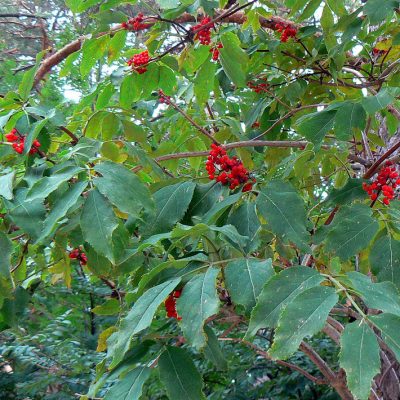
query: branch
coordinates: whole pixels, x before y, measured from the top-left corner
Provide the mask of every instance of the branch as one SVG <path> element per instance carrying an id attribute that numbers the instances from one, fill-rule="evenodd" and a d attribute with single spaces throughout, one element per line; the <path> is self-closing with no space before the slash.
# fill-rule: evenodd
<path id="1" fill-rule="evenodd" d="M 36 73 L 34 84 L 35 86 L 44 78 L 46 74 L 50 72 L 52 68 L 60 63 L 71 54 L 80 50 L 85 38 L 86 37 L 81 37 L 68 44 L 54 54 L 44 60 Z M 260 25 L 265 28 L 276 30 L 276 24 L 288 23 L 294 25 L 292 22 L 276 16 L 272 16 L 268 18 L 259 17 Z M 247 19 L 247 18 L 244 12 L 239 11 L 224 17 L 217 17 L 218 22 L 238 24 L 243 24 Z M 197 21 L 196 17 L 188 13 L 184 13 L 180 17 L 175 19 L 174 22 L 179 23 L 188 23 Z M 113 34 L 122 28 L 122 25 L 118 25 L 110 31 L 101 33 L 96 37 L 98 37 L 108 34 Z M 155 22 L 146 24 L 146 30 L 158 22 L 158 16 L 146 17 L 150 19 L 153 18 Z M 218 14 L 221 11 L 217 11 Z"/>
<path id="2" fill-rule="evenodd" d="M 2 13 L 1 15 L 0 13 L 0 18 L 22 18 L 24 17 L 29 18 L 48 19 L 48 17 L 41 16 L 37 15 L 20 13 Z"/>
<path id="3" fill-rule="evenodd" d="M 231 338 L 219 337 L 218 339 L 222 341 L 230 341 L 243 344 L 253 349 L 260 355 L 266 359 L 275 362 L 279 365 L 292 369 L 298 372 L 313 382 L 317 384 L 329 384 L 326 380 L 319 378 L 315 377 L 306 371 L 299 367 L 293 364 L 280 360 L 273 360 L 269 355 L 269 354 L 252 343 L 239 338 Z"/>

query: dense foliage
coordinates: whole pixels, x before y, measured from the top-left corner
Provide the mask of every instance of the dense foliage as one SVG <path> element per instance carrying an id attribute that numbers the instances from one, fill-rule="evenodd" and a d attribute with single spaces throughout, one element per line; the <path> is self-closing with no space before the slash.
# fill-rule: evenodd
<path id="1" fill-rule="evenodd" d="M 25 13 L 0 14 L 0 18 L 12 18 L 11 34 L 28 19 L 30 29 L 42 32 L 39 48 L 24 45 L 21 54 L 4 50 L 0 106 L 0 368 L 0 397 L 6 399 L 241 399 L 400 399 L 400 208 L 399 204 L 400 36 L 400 0 L 321 0 L 251 1 L 159 0 L 152 2 L 113 0 L 66 0 L 66 5 L 48 1 L 60 11 L 49 12 L 44 1 L 24 4 Z M 80 100 L 64 100 L 64 94 L 73 87 Z M 35 48 L 35 60 L 23 55 Z"/>

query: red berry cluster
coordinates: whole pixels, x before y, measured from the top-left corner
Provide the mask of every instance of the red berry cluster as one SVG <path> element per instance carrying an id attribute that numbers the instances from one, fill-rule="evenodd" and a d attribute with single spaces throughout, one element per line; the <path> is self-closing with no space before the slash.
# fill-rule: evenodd
<path id="1" fill-rule="evenodd" d="M 24 150 L 25 144 L 25 136 L 18 133 L 17 129 L 13 128 L 9 133 L 5 135 L 6 141 L 12 143 L 13 148 L 18 154 L 22 154 Z M 30 149 L 29 154 L 34 154 L 38 152 L 37 148 L 41 146 L 41 144 L 38 140 L 34 140 Z"/>
<path id="2" fill-rule="evenodd" d="M 265 92 L 266 90 L 269 86 L 269 84 L 265 82 L 257 83 L 250 81 L 248 83 L 247 81 L 247 86 L 251 89 L 256 93 L 258 93 Z M 264 81 L 267 79 L 265 78 L 261 79 Z"/>
<path id="3" fill-rule="evenodd" d="M 219 49 L 223 48 L 223 46 L 221 42 L 217 43 L 212 49 L 211 47 L 210 51 L 212 54 L 212 60 L 214 61 L 218 61 L 220 52 Z"/>
<path id="4" fill-rule="evenodd" d="M 80 250 L 82 249 L 78 248 L 74 248 L 70 253 L 69 256 L 70 259 L 77 259 L 79 262 L 81 266 L 83 266 L 87 264 L 87 257 L 85 253 Z"/>
<path id="5" fill-rule="evenodd" d="M 179 320 L 183 319 L 177 314 L 176 305 L 176 299 L 180 297 L 182 292 L 182 290 L 176 290 L 170 294 L 165 301 L 165 307 L 168 319 L 169 318 L 174 318 L 178 320 Z"/>
<path id="6" fill-rule="evenodd" d="M 377 177 L 374 182 L 369 185 L 364 182 L 363 185 L 363 189 L 369 194 L 371 201 L 376 201 L 381 192 L 383 195 L 383 203 L 388 206 L 395 197 L 395 192 L 396 188 L 400 185 L 400 181 L 398 172 L 396 171 L 396 167 L 388 160 L 385 165 L 379 172 Z"/>
<path id="7" fill-rule="evenodd" d="M 147 71 L 147 67 L 140 67 L 149 63 L 150 58 L 147 50 L 144 51 L 138 54 L 135 54 L 132 58 L 128 60 L 127 64 L 137 71 L 139 74 L 143 74 Z"/>
<path id="8" fill-rule="evenodd" d="M 196 34 L 194 40 L 199 40 L 201 44 L 205 45 L 209 45 L 211 42 L 211 30 L 214 26 L 212 23 L 212 25 L 205 28 L 202 28 L 206 25 L 209 24 L 212 20 L 211 18 L 207 16 L 202 19 L 200 23 L 196 25 L 191 28 L 192 31 L 196 31 L 200 29 Z"/>
<path id="9" fill-rule="evenodd" d="M 297 29 L 292 25 L 285 23 L 281 22 L 283 23 L 279 23 L 275 24 L 275 29 L 279 32 L 281 32 L 281 42 L 287 42 L 290 37 L 295 37 L 297 33 Z"/>
<path id="10" fill-rule="evenodd" d="M 251 190 L 255 180 L 250 178 L 250 174 L 244 166 L 241 160 L 235 156 L 231 158 L 228 156 L 226 150 L 216 144 L 212 144 L 211 148 L 206 164 L 206 168 L 210 180 L 214 180 L 214 179 L 224 185 L 229 185 L 229 188 L 232 190 L 244 183 L 242 190 L 244 192 Z M 251 182 L 247 181 L 251 180 Z"/>
<path id="11" fill-rule="evenodd" d="M 126 22 L 124 22 L 120 25 L 125 29 L 131 31 L 139 31 L 147 28 L 151 25 L 143 23 L 144 17 L 143 13 L 139 13 L 136 17 L 132 18 L 131 18 Z"/>
<path id="12" fill-rule="evenodd" d="M 164 104 L 170 104 L 170 102 L 171 96 L 167 96 L 160 88 L 158 91 L 159 99 L 159 103 Z"/>
<path id="13" fill-rule="evenodd" d="M 372 50 L 373 55 L 379 57 L 386 54 L 388 51 L 389 50 L 385 50 L 381 49 L 383 50 L 374 47 Z"/>

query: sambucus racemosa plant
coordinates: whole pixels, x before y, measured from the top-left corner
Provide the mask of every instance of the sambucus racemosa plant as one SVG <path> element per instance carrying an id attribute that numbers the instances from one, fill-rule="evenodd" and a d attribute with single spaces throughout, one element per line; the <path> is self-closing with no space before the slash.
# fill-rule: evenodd
<path id="1" fill-rule="evenodd" d="M 230 398 L 226 386 L 212 392 L 203 376 L 210 370 L 228 368 L 222 348 L 245 348 L 267 361 L 295 371 L 315 385 L 330 386 L 341 399 L 390 399 L 400 395 L 391 382 L 399 380 L 400 340 L 400 228 L 398 194 L 399 127 L 399 0 L 348 3 L 343 1 L 284 1 L 284 10 L 275 2 L 159 1 L 159 12 L 138 14 L 117 23 L 110 17 L 121 2 L 104 2 L 94 12 L 100 22 L 91 32 L 55 52 L 39 54 L 36 67 L 26 71 L 18 90 L 5 94 L 0 103 L 2 133 L 0 191 L 2 211 L 0 277 L 1 329 L 16 329 L 5 312 L 17 299 L 17 288 L 29 292 L 32 274 L 45 283 L 63 279 L 70 288 L 72 272 L 110 289 L 109 299 L 90 313 L 117 313 L 119 317 L 100 333 L 98 350 L 105 352 L 86 398 L 94 398 L 105 387 L 105 399 L 140 398 L 149 379 L 160 380 L 170 399 Z M 53 75 L 67 76 L 77 66 L 83 78 L 92 74 L 96 64 L 106 62 L 116 68 L 104 71 L 95 88 L 65 114 L 42 103 L 41 92 Z M 320 331 L 339 348 L 339 365 L 328 365 L 309 340 Z M 298 350 L 314 364 L 318 374 L 311 374 L 290 359 Z M 80 2 L 66 1 L 73 12 L 80 13 L 101 2 Z M 143 45 L 132 47 L 134 35 L 141 35 Z"/>

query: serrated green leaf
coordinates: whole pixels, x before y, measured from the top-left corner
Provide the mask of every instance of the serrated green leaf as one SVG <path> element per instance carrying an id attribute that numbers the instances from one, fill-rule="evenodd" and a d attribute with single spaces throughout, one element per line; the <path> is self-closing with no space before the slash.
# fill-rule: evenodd
<path id="1" fill-rule="evenodd" d="M 107 356 L 109 358 L 113 358 L 109 368 L 112 369 L 121 362 L 125 354 L 129 349 L 131 340 L 134 336 L 150 326 L 155 313 L 160 305 L 175 288 L 180 281 L 180 278 L 176 278 L 151 288 L 144 293 L 136 302 L 125 318 L 122 319 L 119 330 L 110 337 Z"/>
<path id="2" fill-rule="evenodd" d="M 310 237 L 307 227 L 307 218 L 303 200 L 295 190 L 293 186 L 285 182 L 276 180 L 271 182 L 259 192 L 256 203 L 259 212 L 266 220 L 271 230 L 286 242 L 290 241 L 306 251 L 309 250 L 308 242 Z"/>
<path id="3" fill-rule="evenodd" d="M 398 290 L 391 282 L 373 283 L 369 277 L 359 272 L 349 272 L 348 276 L 351 282 L 351 285 L 360 295 L 367 307 L 380 310 L 382 311 L 400 316 L 400 295 Z"/>
<path id="4" fill-rule="evenodd" d="M 266 281 L 274 275 L 274 271 L 272 267 L 272 259 L 263 260 L 252 258 L 242 258 L 244 259 L 229 262 L 225 268 L 224 273 L 226 287 L 234 303 L 243 305 L 249 312 L 256 304 L 257 299 Z"/>
<path id="5" fill-rule="evenodd" d="M 220 49 L 220 53 L 219 58 L 224 71 L 231 81 L 238 87 L 246 87 L 246 79 L 248 59 L 247 55 L 240 46 L 240 42 L 237 36 L 232 32 L 228 32 L 221 35 L 221 41 L 224 47 Z"/>
<path id="6" fill-rule="evenodd" d="M 399 7 L 399 0 L 387 0 L 383 2 L 379 0 L 368 0 L 363 9 L 363 12 L 369 17 L 370 23 L 374 25 L 379 23 L 384 20 L 390 16 L 392 16 L 396 7 Z"/>
<path id="7" fill-rule="evenodd" d="M 379 227 L 378 223 L 372 216 L 371 208 L 366 205 L 360 204 L 356 204 L 341 209 L 335 218 L 335 223 L 331 227 L 326 239 L 326 250 L 334 253 L 343 260 L 347 260 L 358 252 L 367 247 L 375 235 Z"/>
<path id="8" fill-rule="evenodd" d="M 319 285 L 324 279 L 320 274 L 313 269 L 301 266 L 297 266 L 282 271 L 277 275 L 268 280 L 264 286 L 258 298 L 256 306 L 251 313 L 251 317 L 246 337 L 250 337 L 256 334 L 258 329 L 268 327 L 273 328 L 277 326 L 279 317 L 283 309 L 299 294 L 308 289 Z"/>
<path id="9" fill-rule="evenodd" d="M 355 398 L 362 400 L 368 400 L 371 389 L 372 380 L 380 371 L 380 348 L 376 337 L 373 331 L 365 322 L 356 321 L 346 326 L 341 336 L 340 366 L 346 371 L 347 381 L 348 386 Z"/>
<path id="10" fill-rule="evenodd" d="M 371 249 L 369 260 L 371 267 L 371 269 L 375 276 L 381 281 L 389 281 L 396 285 L 400 289 L 400 241 L 396 240 L 389 234 L 386 234 L 377 239 Z"/>
<path id="11" fill-rule="evenodd" d="M 194 82 L 194 91 L 198 104 L 204 104 L 209 98 L 209 96 L 214 87 L 214 79 L 216 72 L 216 64 L 209 61 L 204 63 L 200 68 L 197 73 Z"/>
<path id="12" fill-rule="evenodd" d="M 114 315 L 119 313 L 120 311 L 120 304 L 118 300 L 113 298 L 106 300 L 104 303 L 93 308 L 91 311 L 92 312 L 97 315 Z"/>
<path id="13" fill-rule="evenodd" d="M 14 223 L 28 234 L 33 240 L 40 236 L 41 231 L 46 212 L 45 208 L 41 199 L 37 199 L 32 201 L 27 201 L 26 196 L 29 189 L 18 189 L 12 202 L 6 200 L 6 204 L 8 211 L 8 215 Z"/>
<path id="14" fill-rule="evenodd" d="M 102 176 L 93 180 L 98 190 L 105 196 L 117 207 L 123 212 L 127 213 L 135 217 L 139 216 L 141 210 L 145 209 L 151 212 L 154 208 L 154 204 L 148 189 L 135 174 L 122 165 L 108 161 L 95 165 L 95 171 L 99 172 Z"/>
<path id="15" fill-rule="evenodd" d="M 204 400 L 205 398 L 202 389 L 203 383 L 200 375 L 188 353 L 184 349 L 176 347 L 168 346 L 164 352 L 161 355 L 158 362 L 160 373 L 161 382 L 165 385 L 169 399 L 177 400 Z"/>
<path id="16" fill-rule="evenodd" d="M 153 196 L 156 207 L 155 217 L 149 222 L 148 229 L 154 234 L 168 231 L 174 225 L 182 219 L 188 208 L 192 198 L 195 186 L 195 183 L 191 182 L 185 182 L 165 187 L 156 192 Z"/>
<path id="17" fill-rule="evenodd" d="M 372 115 L 377 112 L 385 108 L 394 101 L 394 95 L 392 92 L 391 88 L 384 88 L 375 95 L 366 97 L 362 101 L 362 105 L 368 114 Z"/>
<path id="18" fill-rule="evenodd" d="M 78 182 L 65 192 L 61 198 L 57 200 L 53 207 L 49 213 L 43 224 L 43 229 L 36 243 L 43 243 L 54 231 L 58 222 L 66 215 L 69 209 L 75 205 L 83 191 L 87 187 L 87 182 Z"/>
<path id="19" fill-rule="evenodd" d="M 310 114 L 298 121 L 299 123 L 297 131 L 308 140 L 317 145 L 320 145 L 324 138 L 327 133 L 333 128 L 336 115 L 336 110 L 331 110 L 327 111 L 322 111 Z"/>
<path id="20" fill-rule="evenodd" d="M 382 338 L 384 341 L 394 353 L 399 363 L 400 360 L 400 317 L 395 315 L 386 313 L 383 313 L 378 315 L 369 317 L 369 318 L 376 326 L 380 330 L 382 334 Z"/>
<path id="21" fill-rule="evenodd" d="M 340 140 L 347 140 L 354 135 L 354 129 L 357 128 L 361 130 L 365 128 L 367 116 L 365 111 L 363 107 L 360 103 L 352 102 L 348 102 L 341 106 L 338 110 L 336 114 L 335 121 L 335 133 L 336 137 Z"/>
<path id="22" fill-rule="evenodd" d="M 109 391 L 105 394 L 104 400 L 139 400 L 141 396 L 142 392 L 142 388 L 144 384 L 150 376 L 151 369 L 147 367 L 138 367 L 124 375 L 117 383 L 113 385 Z"/>
<path id="23" fill-rule="evenodd" d="M 261 224 L 257 215 L 256 210 L 255 203 L 247 201 L 243 203 L 236 209 L 230 215 L 227 222 L 235 227 L 239 233 L 243 236 L 247 236 L 246 245 L 244 249 L 246 253 L 250 253 L 256 249 L 261 241 L 257 237 L 261 227 Z"/>
<path id="24" fill-rule="evenodd" d="M 219 298 L 216 291 L 216 279 L 219 273 L 219 269 L 214 267 L 209 267 L 206 272 L 194 276 L 185 286 L 180 298 L 177 301 L 177 309 L 178 313 L 182 318 L 181 327 L 185 337 L 192 345 L 198 349 L 204 348 L 206 342 L 206 337 L 203 328 L 205 320 L 216 313 L 219 308 Z"/>
<path id="25" fill-rule="evenodd" d="M 67 166 L 62 168 L 51 175 L 47 177 L 42 178 L 36 181 L 30 189 L 27 194 L 26 200 L 29 201 L 46 198 L 49 194 L 56 190 L 62 183 L 69 180 L 83 170 L 82 168 L 75 166 Z"/>
<path id="26" fill-rule="evenodd" d="M 317 286 L 304 291 L 294 298 L 283 311 L 279 319 L 278 326 L 275 332 L 274 341 L 269 353 L 273 357 L 279 359 L 283 359 L 288 357 L 296 351 L 304 337 L 313 335 L 320 331 L 323 327 L 331 309 L 332 309 L 339 299 L 334 288 L 329 287 Z"/>
<path id="27" fill-rule="evenodd" d="M 0 196 L 8 200 L 12 200 L 13 198 L 13 188 L 14 180 L 16 173 L 15 171 L 12 171 L 8 173 L 0 176 Z"/>
<path id="28" fill-rule="evenodd" d="M 109 35 L 104 35 L 97 38 L 88 39 L 83 43 L 81 51 L 82 57 L 80 66 L 80 70 L 82 77 L 87 76 L 92 69 L 96 63 L 105 53 L 107 51 L 110 39 Z"/>
<path id="29" fill-rule="evenodd" d="M 332 204 L 337 205 L 342 205 L 347 203 L 351 203 L 354 200 L 360 198 L 365 198 L 365 192 L 362 187 L 362 179 L 349 178 L 343 188 L 337 189 L 333 188 L 329 195 L 327 200 Z"/>
<path id="30" fill-rule="evenodd" d="M 204 353 L 205 357 L 209 359 L 217 368 L 218 370 L 223 371 L 227 369 L 228 365 L 227 361 L 222 351 L 218 338 L 210 326 L 207 325 L 203 328 L 207 336 L 207 341 L 206 345 L 204 349 Z"/>
<path id="31" fill-rule="evenodd" d="M 118 222 L 111 205 L 101 193 L 96 190 L 91 190 L 87 198 L 83 207 L 80 222 L 81 227 L 84 239 L 100 254 L 105 256 L 112 262 L 114 262 L 114 258 L 112 240 L 113 233 L 118 226 Z"/>

